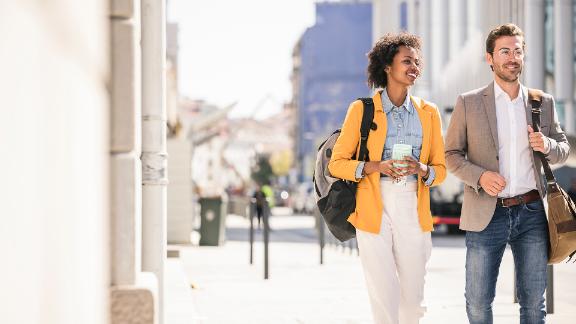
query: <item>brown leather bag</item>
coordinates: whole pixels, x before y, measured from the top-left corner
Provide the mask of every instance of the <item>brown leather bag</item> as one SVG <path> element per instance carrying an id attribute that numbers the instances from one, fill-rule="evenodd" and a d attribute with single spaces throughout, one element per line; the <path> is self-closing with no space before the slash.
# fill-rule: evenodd
<path id="1" fill-rule="evenodd" d="M 550 243 L 548 263 L 552 264 L 558 263 L 569 257 L 569 262 L 576 253 L 576 211 L 575 204 L 562 188 L 558 185 L 545 156 L 540 152 L 535 152 L 542 162 L 547 182 L 547 196 L 548 208 L 547 212 Z M 533 128 L 535 132 L 540 132 L 540 119 L 542 90 L 529 89 L 529 99 L 532 109 L 532 116 Z"/>

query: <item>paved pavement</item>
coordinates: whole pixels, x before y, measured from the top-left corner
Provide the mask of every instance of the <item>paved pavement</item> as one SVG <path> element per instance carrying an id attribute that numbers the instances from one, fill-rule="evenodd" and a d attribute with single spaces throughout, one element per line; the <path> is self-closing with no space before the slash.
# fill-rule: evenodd
<path id="1" fill-rule="evenodd" d="M 246 219 L 232 215 L 227 218 L 227 242 L 223 247 L 170 246 L 180 250 L 180 259 L 169 259 L 167 274 L 167 300 L 166 315 L 168 324 L 193 323 L 211 324 L 222 323 L 278 324 L 289 323 L 322 324 L 351 324 L 372 323 L 360 261 L 354 250 L 331 246 L 325 248 L 324 265 L 319 264 L 319 249 L 314 228 L 314 218 L 307 216 L 295 216 L 284 214 L 271 217 L 270 276 L 269 280 L 263 280 L 263 247 L 261 241 L 261 232 L 257 232 L 254 265 L 249 265 L 248 223 Z M 463 236 L 448 236 L 439 234 L 433 236 L 434 247 L 426 280 L 425 297 L 429 309 L 421 324 L 438 324 L 467 323 L 463 293 L 465 252 Z M 555 265 L 555 313 L 548 316 L 547 323 L 558 324 L 576 323 L 576 264 Z M 505 324 L 518 323 L 518 306 L 512 302 L 512 289 L 513 265 L 509 249 L 504 258 L 497 287 L 497 296 L 494 304 L 495 324 Z"/>

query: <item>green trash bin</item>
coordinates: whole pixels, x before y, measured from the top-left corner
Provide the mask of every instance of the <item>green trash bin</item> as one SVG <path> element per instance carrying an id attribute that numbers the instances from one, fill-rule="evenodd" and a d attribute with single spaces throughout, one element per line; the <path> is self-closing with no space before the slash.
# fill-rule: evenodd
<path id="1" fill-rule="evenodd" d="M 219 196 L 217 197 L 208 197 L 200 198 L 199 201 L 201 210 L 200 239 L 199 245 L 204 246 L 218 246 L 223 244 L 225 240 L 225 223 L 227 211 L 226 200 Z"/>

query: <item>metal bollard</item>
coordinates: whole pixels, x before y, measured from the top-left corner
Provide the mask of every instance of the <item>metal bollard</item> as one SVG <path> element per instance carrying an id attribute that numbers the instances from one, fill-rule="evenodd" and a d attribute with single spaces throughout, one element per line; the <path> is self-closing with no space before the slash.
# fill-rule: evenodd
<path id="1" fill-rule="evenodd" d="M 314 209 L 314 214 L 316 218 L 316 222 L 318 233 L 320 252 L 320 263 L 322 266 L 323 262 L 323 251 L 326 243 L 325 240 L 325 224 L 323 219 L 317 207 L 315 208 Z"/>
<path id="2" fill-rule="evenodd" d="M 270 209 L 267 203 L 264 206 L 263 215 L 264 237 L 264 279 L 268 279 L 269 277 L 269 248 L 268 250 L 269 242 L 269 221 Z"/>
<path id="3" fill-rule="evenodd" d="M 249 217 L 250 223 L 249 234 L 250 248 L 249 259 L 251 266 L 253 263 L 253 253 L 254 233 L 253 222 L 254 214 L 256 211 L 256 203 L 254 198 L 252 198 L 250 202 L 249 209 Z"/>
<path id="4" fill-rule="evenodd" d="M 554 287 L 553 272 L 554 268 L 553 265 L 548 265 L 547 270 L 547 279 L 546 300 L 546 305 L 547 313 L 549 314 L 553 314 L 554 312 Z"/>

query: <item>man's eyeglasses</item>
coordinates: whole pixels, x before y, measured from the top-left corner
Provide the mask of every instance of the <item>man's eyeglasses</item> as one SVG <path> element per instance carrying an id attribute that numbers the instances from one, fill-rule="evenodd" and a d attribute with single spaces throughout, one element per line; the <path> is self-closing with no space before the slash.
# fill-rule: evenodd
<path id="1" fill-rule="evenodd" d="M 519 48 L 512 50 L 508 48 L 502 48 L 497 51 L 497 52 L 500 58 L 508 58 L 512 56 L 516 59 L 522 59 L 524 56 L 524 52 L 523 50 Z"/>

